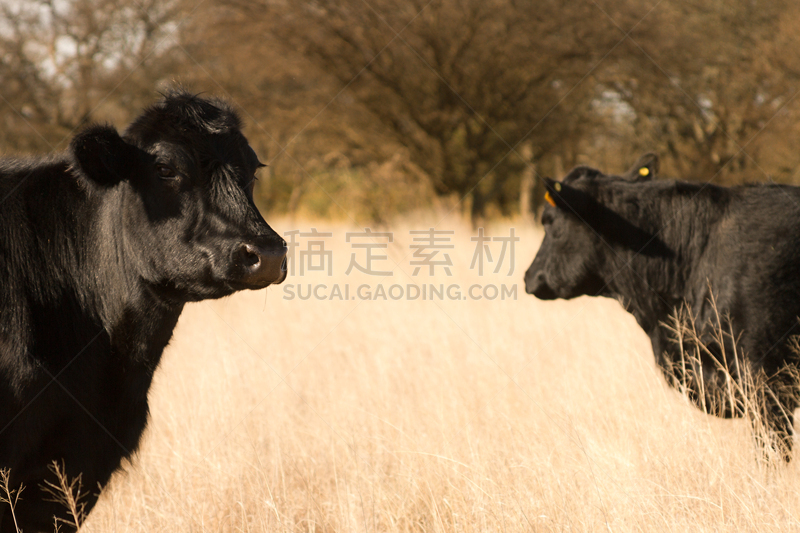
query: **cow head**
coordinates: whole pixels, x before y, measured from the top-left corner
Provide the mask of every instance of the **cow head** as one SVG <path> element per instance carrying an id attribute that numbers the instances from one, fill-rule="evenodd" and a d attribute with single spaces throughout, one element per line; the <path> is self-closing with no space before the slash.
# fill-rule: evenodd
<path id="1" fill-rule="evenodd" d="M 263 166 L 241 132 L 240 118 L 224 101 L 202 98 L 177 89 L 143 112 L 121 135 L 111 126 L 93 126 L 76 136 L 71 145 L 75 167 L 93 190 L 93 194 L 104 196 L 103 206 L 118 211 L 111 218 L 118 227 L 105 229 L 115 232 L 124 261 L 155 289 L 172 298 L 191 300 L 223 296 L 242 289 L 259 289 L 285 280 L 286 243 L 263 219 L 252 200 L 256 171 Z"/>
<path id="2" fill-rule="evenodd" d="M 525 275 L 526 292 L 541 299 L 572 298 L 583 295 L 604 295 L 609 293 L 608 281 L 604 275 L 610 250 L 617 246 L 649 253 L 662 253 L 660 241 L 631 223 L 618 213 L 614 204 L 619 199 L 610 185 L 615 183 L 633 184 L 653 179 L 658 170 L 658 158 L 653 154 L 646 154 L 627 172 L 620 176 L 608 176 L 593 168 L 582 166 L 573 169 L 561 182 L 545 179 L 547 192 L 545 205 L 541 220 L 545 230 L 545 236 L 534 260 Z"/>

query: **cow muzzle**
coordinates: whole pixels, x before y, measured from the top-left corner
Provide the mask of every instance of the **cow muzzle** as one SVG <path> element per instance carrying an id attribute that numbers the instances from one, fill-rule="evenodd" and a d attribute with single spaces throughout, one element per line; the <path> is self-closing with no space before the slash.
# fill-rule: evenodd
<path id="1" fill-rule="evenodd" d="M 234 253 L 234 261 L 241 266 L 243 274 L 240 281 L 250 289 L 260 289 L 272 284 L 278 284 L 286 280 L 287 270 L 286 265 L 287 248 L 284 241 L 278 245 L 265 246 L 247 243 L 240 244 Z"/>
<path id="2" fill-rule="evenodd" d="M 545 278 L 544 272 L 540 271 L 534 273 L 529 270 L 525 276 L 525 289 L 527 294 L 531 294 L 542 300 L 550 300 L 558 298 L 558 296 L 552 288 L 548 284 Z"/>

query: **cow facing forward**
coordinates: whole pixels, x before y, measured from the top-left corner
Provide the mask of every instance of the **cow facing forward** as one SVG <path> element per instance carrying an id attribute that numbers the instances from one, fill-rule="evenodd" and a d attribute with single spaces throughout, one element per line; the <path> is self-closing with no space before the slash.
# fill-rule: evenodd
<path id="1" fill-rule="evenodd" d="M 66 153 L 39 159 L 0 162 L 0 446 L 0 467 L 10 470 L 10 488 L 25 487 L 13 513 L 18 527 L 26 533 L 53 531 L 54 517 L 67 518 L 67 508 L 53 502 L 44 484 L 57 482 L 48 467 L 53 460 L 64 465 L 68 478 L 82 477 L 82 486 L 88 489 L 87 511 L 95 504 L 98 487 L 104 485 L 122 460 L 135 452 L 148 418 L 147 394 L 155 370 L 186 302 L 225 296 L 242 289 L 260 289 L 285 279 L 285 242 L 263 220 L 252 200 L 254 173 L 262 165 L 240 130 L 240 120 L 226 103 L 175 90 L 147 110 L 121 135 L 111 126 L 93 126 L 74 137 Z M 5 504 L 0 531 L 14 531 L 15 525 Z"/>
<path id="2" fill-rule="evenodd" d="M 800 330 L 800 188 L 781 185 L 762 185 L 727 188 L 707 184 L 653 179 L 658 169 L 658 158 L 648 153 L 624 176 L 609 175 L 585 166 L 575 168 L 560 183 L 546 179 L 547 202 L 541 219 L 546 233 L 538 253 L 525 275 L 526 292 L 544 300 L 590 295 L 617 298 L 650 338 L 657 364 L 672 385 L 680 387 L 700 408 L 722 417 L 749 415 L 764 422 L 767 445 L 789 460 L 792 444 L 793 412 L 797 405 L 797 381 L 798 355 L 792 347 Z M 676 313 L 686 318 L 685 328 L 675 323 Z M 746 394 L 749 383 L 754 393 Z"/>

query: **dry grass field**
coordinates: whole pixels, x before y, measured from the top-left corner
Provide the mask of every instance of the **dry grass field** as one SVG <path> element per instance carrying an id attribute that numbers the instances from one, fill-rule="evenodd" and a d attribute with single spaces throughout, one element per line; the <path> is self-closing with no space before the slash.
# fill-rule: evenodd
<path id="1" fill-rule="evenodd" d="M 453 229 L 452 275 L 412 276 L 409 230 L 427 229 L 430 223 L 397 223 L 389 255 L 400 264 L 390 279 L 345 272 L 354 249 L 344 239 L 349 227 L 328 223 L 270 221 L 281 233 L 290 229 L 332 231 L 325 248 L 333 250 L 333 276 L 315 272 L 289 278 L 286 283 L 360 285 L 427 283 L 458 284 L 463 294 L 473 283 L 517 285 L 517 299 L 473 300 L 286 300 L 283 286 L 187 306 L 160 367 L 151 396 L 151 422 L 135 459 L 113 478 L 82 532 L 248 532 L 707 531 L 783 531 L 800 529 L 800 481 L 797 464 L 775 469 L 760 467 L 745 422 L 719 420 L 700 413 L 666 385 L 656 369 L 647 337 L 615 301 L 585 298 L 545 303 L 525 294 L 522 277 L 542 237 L 538 230 L 517 227 L 516 266 L 510 277 L 506 266 L 495 276 L 488 266 L 481 277 L 469 269 L 475 246 L 467 225 L 442 223 L 438 229 Z M 509 235 L 508 224 L 488 227 L 487 235 Z M 495 261 L 500 245 L 491 243 Z"/>

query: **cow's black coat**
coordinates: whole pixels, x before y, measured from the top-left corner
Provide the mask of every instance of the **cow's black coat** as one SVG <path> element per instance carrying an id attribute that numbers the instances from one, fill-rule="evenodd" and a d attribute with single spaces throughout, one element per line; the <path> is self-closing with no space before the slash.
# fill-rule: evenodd
<path id="1" fill-rule="evenodd" d="M 41 488 L 46 480 L 54 481 L 47 467 L 53 460 L 62 462 L 69 477 L 82 476 L 83 487 L 89 489 L 88 510 L 121 460 L 135 452 L 148 418 L 147 394 L 156 368 L 185 302 L 225 296 L 242 289 L 258 289 L 285 279 L 285 243 L 263 220 L 252 200 L 254 173 L 261 164 L 240 131 L 240 120 L 227 104 L 175 90 L 147 110 L 120 135 L 111 126 L 92 126 L 74 137 L 67 152 L 46 158 L 0 162 L 0 450 L 0 467 L 11 469 L 11 487 L 25 486 L 14 515 L 24 532 L 53 531 L 53 516 L 66 517 L 66 508 L 48 501 Z M 6 505 L 0 531 L 14 531 Z"/>
<path id="2" fill-rule="evenodd" d="M 747 412 L 739 386 L 725 387 L 725 371 L 740 384 L 747 368 L 751 379 L 766 378 L 766 386 L 757 388 L 753 404 L 763 412 L 771 444 L 788 460 L 791 449 L 793 412 L 798 405 L 796 372 L 799 356 L 790 346 L 791 338 L 800 332 L 800 188 L 780 185 L 763 185 L 728 188 L 707 184 L 653 179 L 659 163 L 650 153 L 623 176 L 609 176 L 588 167 L 576 167 L 560 183 L 545 180 L 552 205 L 546 205 L 541 219 L 547 232 L 535 259 L 525 275 L 526 291 L 542 299 L 567 298 L 589 295 L 617 298 L 650 337 L 657 363 L 672 385 L 683 387 L 699 406 L 722 417 L 739 416 Z M 697 360 L 687 360 L 694 350 L 676 336 L 674 317 L 682 308 L 688 311 L 702 343 L 710 349 Z"/>

